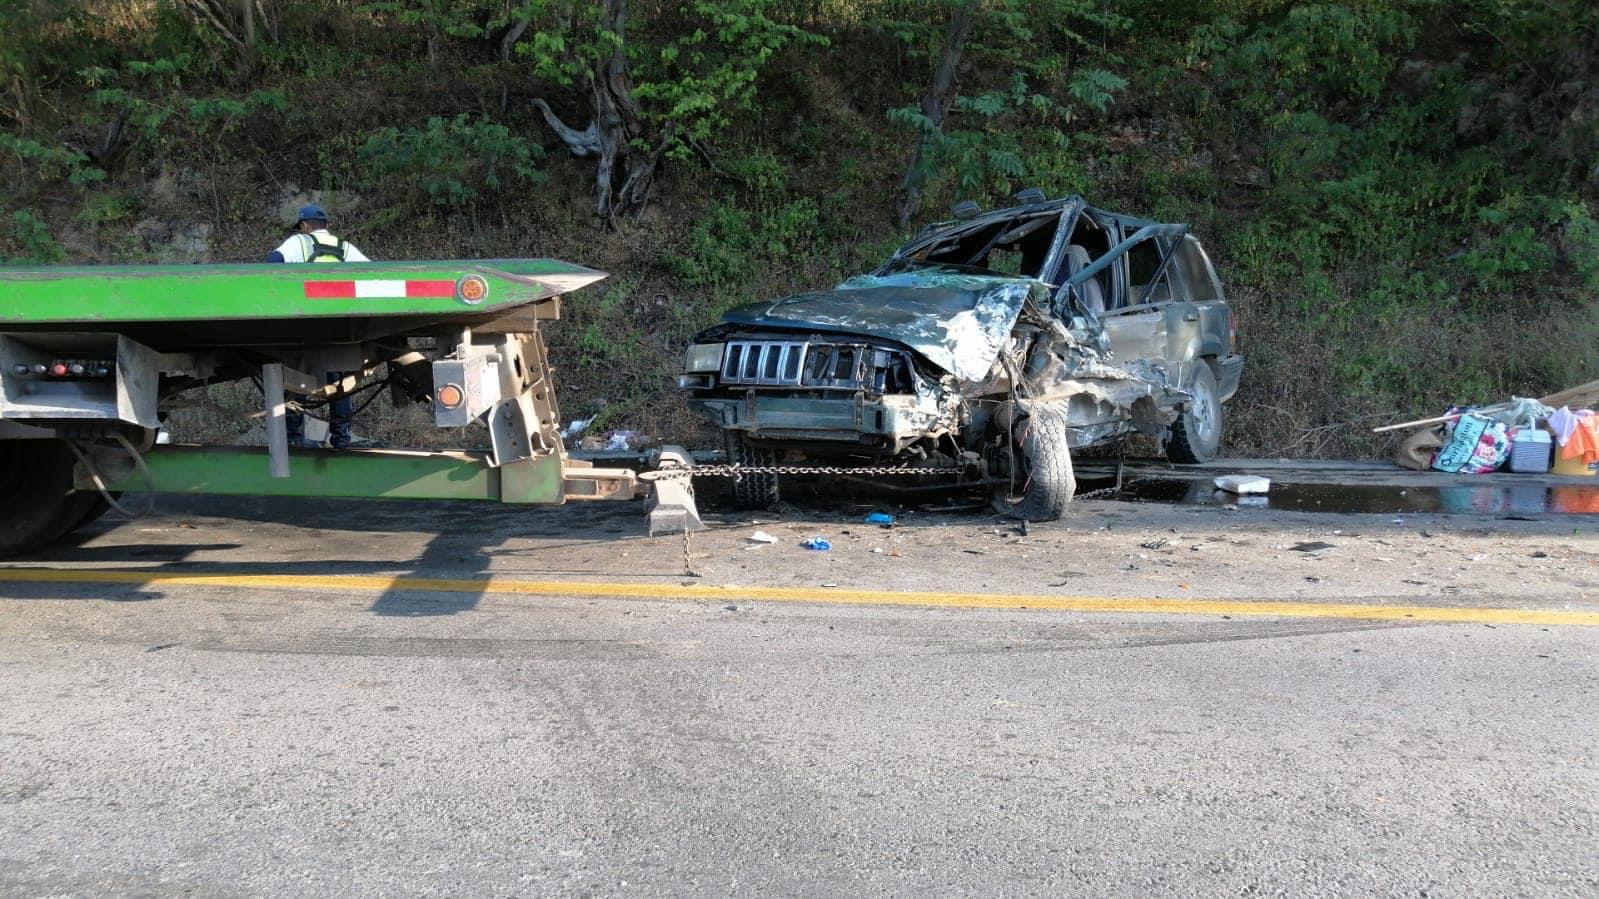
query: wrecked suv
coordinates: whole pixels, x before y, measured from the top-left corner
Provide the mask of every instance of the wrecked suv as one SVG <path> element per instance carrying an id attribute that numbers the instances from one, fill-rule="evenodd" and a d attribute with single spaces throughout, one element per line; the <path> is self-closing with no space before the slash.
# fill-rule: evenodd
<path id="1" fill-rule="evenodd" d="M 1182 225 L 1157 223 L 1090 207 L 1079 196 L 1047 201 L 1039 191 L 1025 191 L 1015 207 L 983 213 L 970 203 L 955 208 L 956 220 L 931 226 L 872 273 L 852 278 L 835 289 L 737 307 L 693 340 L 679 384 L 690 406 L 724 431 L 730 463 L 751 469 L 734 478 L 734 497 L 741 506 L 761 507 L 778 500 L 777 466 L 788 463 L 929 469 L 990 486 L 996 509 L 1026 520 L 1049 520 L 1060 516 L 1075 491 L 1071 452 L 1140 432 L 1156 437 L 1173 463 L 1197 463 L 1214 459 L 1222 440 L 1223 403 L 1235 393 L 1242 369 L 1235 324 L 1204 248 Z"/>

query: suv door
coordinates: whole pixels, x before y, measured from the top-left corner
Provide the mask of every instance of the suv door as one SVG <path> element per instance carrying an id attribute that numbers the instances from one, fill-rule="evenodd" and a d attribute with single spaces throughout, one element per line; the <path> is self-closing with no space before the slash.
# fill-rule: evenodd
<path id="1" fill-rule="evenodd" d="M 1162 268 L 1161 263 L 1172 238 L 1151 237 L 1132 247 L 1118 262 L 1116 283 L 1113 287 L 1113 308 L 1108 309 L 1103 320 L 1106 334 L 1116 361 L 1125 363 L 1145 359 L 1166 369 L 1169 349 L 1168 307 L 1174 302 L 1170 265 Z M 1124 226 L 1124 239 L 1138 229 L 1133 226 Z"/>
<path id="2" fill-rule="evenodd" d="M 1175 248 L 1175 255 L 1168 267 L 1172 280 L 1174 301 L 1167 307 L 1168 355 L 1180 368 L 1175 373 L 1180 383 L 1186 383 L 1190 364 L 1201 357 L 1222 355 L 1227 351 L 1228 311 L 1213 269 L 1198 240 L 1187 234 Z"/>

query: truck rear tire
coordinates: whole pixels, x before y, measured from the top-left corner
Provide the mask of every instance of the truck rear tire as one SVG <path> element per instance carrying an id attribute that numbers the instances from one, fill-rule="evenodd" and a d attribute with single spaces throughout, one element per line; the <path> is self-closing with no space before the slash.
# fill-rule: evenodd
<path id="1" fill-rule="evenodd" d="M 733 478 L 731 491 L 735 507 L 742 509 L 765 509 L 779 502 L 778 476 L 774 473 L 756 473 L 741 473 Z M 751 446 L 739 432 L 729 431 L 726 435 L 728 464 L 767 468 L 776 466 L 777 455 L 774 450 Z"/>
<path id="2" fill-rule="evenodd" d="M 1074 496 L 1076 484 L 1065 416 L 1062 411 L 1038 404 L 1024 417 L 1019 417 L 1001 442 L 997 452 L 1006 454 L 1001 467 L 1008 468 L 1007 483 L 996 486 L 991 501 L 996 512 L 1025 521 L 1053 521 L 1063 516 Z M 1007 451 L 1006 440 L 1011 444 Z"/>
<path id="3" fill-rule="evenodd" d="M 50 439 L 23 439 L 19 440 L 0 440 L 0 558 L 29 552 L 57 539 L 84 522 L 93 509 L 97 495 L 73 490 L 73 470 L 75 458 L 63 441 Z"/>
<path id="4" fill-rule="evenodd" d="M 92 523 L 104 515 L 111 507 L 107 499 L 97 491 L 80 494 L 90 497 L 90 501 L 85 504 L 84 510 L 74 525 L 69 529 L 69 533 Z M 113 494 L 113 498 L 119 498 L 121 493 Z"/>

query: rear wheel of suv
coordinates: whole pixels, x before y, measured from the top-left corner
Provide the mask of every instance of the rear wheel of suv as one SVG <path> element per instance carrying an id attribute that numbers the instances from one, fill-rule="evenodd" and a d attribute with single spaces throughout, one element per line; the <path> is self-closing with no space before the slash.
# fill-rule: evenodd
<path id="1" fill-rule="evenodd" d="M 1024 417 L 1019 417 L 998 443 L 995 466 L 1006 478 L 1006 482 L 995 487 L 991 502 L 996 512 L 1026 521 L 1048 521 L 1057 519 L 1065 512 L 1075 493 L 1076 484 L 1064 412 L 1050 407 L 1036 406 Z"/>
<path id="2" fill-rule="evenodd" d="M 735 506 L 744 509 L 764 509 L 779 502 L 779 491 L 777 474 L 768 472 L 741 473 L 734 476 L 732 483 L 732 495 Z M 728 431 L 726 437 L 728 464 L 733 465 L 766 468 L 775 467 L 778 457 L 774 450 L 752 446 L 738 432 Z"/>
<path id="3" fill-rule="evenodd" d="M 1185 387 L 1194 397 L 1187 408 L 1170 427 L 1166 451 L 1169 461 L 1180 464 L 1197 464 L 1211 461 L 1217 456 L 1221 443 L 1224 421 L 1223 409 L 1214 372 L 1204 359 L 1194 361 L 1193 373 Z"/>

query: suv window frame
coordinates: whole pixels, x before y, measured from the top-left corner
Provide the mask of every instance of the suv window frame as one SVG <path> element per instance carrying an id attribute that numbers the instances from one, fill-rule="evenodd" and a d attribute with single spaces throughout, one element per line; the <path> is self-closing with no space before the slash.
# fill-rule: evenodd
<path id="1" fill-rule="evenodd" d="M 925 228 L 922 233 L 896 250 L 889 259 L 871 272 L 878 275 L 898 273 L 917 269 L 946 267 L 954 270 L 991 274 L 1000 277 L 1030 277 L 1057 289 L 1062 283 L 1061 268 L 1065 260 L 1065 245 L 1070 236 L 1069 223 L 1074 225 L 1076 215 L 1086 207 L 1086 203 L 1080 196 L 1030 205 L 991 211 L 966 220 L 936 223 Z M 1042 218 L 1054 213 L 1055 232 L 1036 276 L 1014 275 L 954 263 L 914 258 L 916 253 L 924 253 L 956 233 L 1034 217 Z M 1004 235 L 1002 230 L 996 237 Z"/>
<path id="2" fill-rule="evenodd" d="M 1096 221 L 1120 237 L 1117 243 L 1081 271 L 1065 279 L 1057 290 L 1054 303 L 1057 310 L 1064 309 L 1069 295 L 1075 308 L 1082 308 L 1076 288 L 1086 280 L 1108 269 L 1112 272 L 1114 305 L 1103 314 L 1107 317 L 1136 310 L 1143 311 L 1160 308 L 1173 300 L 1155 304 L 1123 303 L 1128 293 L 1126 256 L 1133 247 L 1146 240 L 1165 239 L 1175 245 L 1175 239 L 1189 234 L 1187 225 L 1161 223 L 1119 215 L 1085 206 L 1086 211 L 1092 212 Z M 1173 254 L 1169 245 L 1156 271 L 1157 279 L 1169 265 Z"/>
<path id="3" fill-rule="evenodd" d="M 1211 260 L 1201 241 L 1192 234 L 1187 234 L 1178 245 L 1177 253 L 1191 251 L 1197 259 L 1199 271 L 1209 282 L 1211 296 L 1201 300 L 1195 296 L 1194 284 L 1190 283 L 1188 268 L 1179 259 L 1173 267 L 1180 275 L 1184 286 L 1184 294 L 1188 302 L 1201 303 L 1226 302 L 1226 296 L 1219 277 Z"/>

